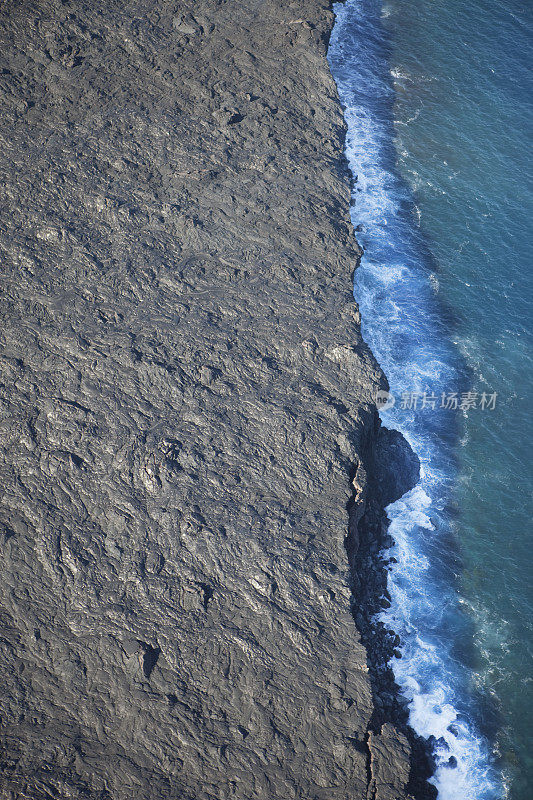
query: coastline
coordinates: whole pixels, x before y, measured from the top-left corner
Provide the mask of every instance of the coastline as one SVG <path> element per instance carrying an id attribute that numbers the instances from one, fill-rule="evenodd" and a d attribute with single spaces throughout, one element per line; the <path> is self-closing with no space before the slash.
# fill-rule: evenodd
<path id="1" fill-rule="evenodd" d="M 478 185 L 468 157 L 459 155 L 457 168 L 449 169 L 454 150 L 449 142 L 441 148 L 440 99 L 448 94 L 453 112 L 443 126 L 460 128 L 462 75 L 476 98 L 481 63 L 492 63 L 481 42 L 476 51 L 481 60 L 470 68 L 468 54 L 448 60 L 449 46 L 439 35 L 439 19 L 454 19 L 454 10 L 440 3 L 435 16 L 420 5 L 408 8 L 401 2 L 383 6 L 362 0 L 335 5 L 338 23 L 332 36 L 329 59 L 348 123 L 346 155 L 355 176 L 351 217 L 365 251 L 356 278 L 355 294 L 361 310 L 364 335 L 387 374 L 396 401 L 381 414 L 384 423 L 403 432 L 424 465 L 417 488 L 389 508 L 391 538 L 385 539 L 382 557 L 388 561 L 383 608 L 374 605 L 376 624 L 396 632 L 397 653 L 389 646 L 390 665 L 407 705 L 411 727 L 427 739 L 433 749 L 434 765 L 431 780 L 443 798 L 479 796 L 491 800 L 505 792 L 499 768 L 505 760 L 495 746 L 495 701 L 505 690 L 480 693 L 480 678 L 472 659 L 474 644 L 491 635 L 482 625 L 474 632 L 474 600 L 461 592 L 461 555 L 484 534 L 476 496 L 459 507 L 455 500 L 465 475 L 458 460 L 468 452 L 467 440 L 501 420 L 465 413 L 431 413 L 404 402 L 413 393 L 445 394 L 451 386 L 460 391 L 479 388 L 467 373 L 464 351 L 455 349 L 461 337 L 454 329 L 454 321 L 479 357 L 481 321 L 475 326 L 453 315 L 472 312 L 473 275 L 463 278 L 449 239 L 462 242 L 466 224 L 451 214 L 453 235 L 448 237 L 448 214 L 472 199 L 491 206 L 492 198 Z M 484 287 L 483 259 L 471 255 L 470 269 Z M 478 153 L 474 132 L 481 119 L 474 115 L 466 140 L 471 152 Z M 501 96 L 493 83 L 480 92 L 485 103 Z M 476 9 L 468 10 L 471 36 L 475 30 Z M 500 362 L 500 372 L 491 371 L 496 384 L 506 373 Z M 478 654 L 488 673 L 489 653 Z M 481 373 L 476 374 L 486 392 L 488 383 Z M 470 476 L 481 462 L 469 462 Z M 444 298 L 454 297 L 453 308 Z M 494 550 L 501 547 L 496 536 Z M 515 751 L 523 752 L 519 740 Z M 502 642 L 492 641 L 494 650 Z"/>
<path id="2" fill-rule="evenodd" d="M 4 770 L 0 785 L 11 796 L 129 798 L 284 798 L 400 800 L 433 796 L 421 778 L 428 771 L 389 676 L 380 670 L 395 642 L 367 627 L 386 574 L 377 554 L 386 533 L 382 510 L 399 489 L 384 470 L 394 449 L 380 430 L 374 398 L 387 381 L 360 334 L 360 318 L 352 294 L 352 273 L 361 255 L 349 217 L 349 176 L 343 153 L 346 126 L 325 53 L 334 18 L 327 0 L 300 0 L 288 11 L 282 3 L 235 4 L 230 16 L 206 2 L 180 3 L 178 11 L 155 4 L 123 20 L 112 3 L 104 12 L 76 2 L 71 16 L 57 8 L 46 17 L 8 5 L 2 10 L 11 66 L 5 140 L 22 142 L 6 170 L 14 212 L 0 230 L 10 262 L 4 320 L 5 494 L 2 509 L 6 558 L 2 633 L 10 644 L 1 657 L 8 685 L 1 703 Z M 395 468 L 410 489 L 417 468 L 401 443 Z"/>

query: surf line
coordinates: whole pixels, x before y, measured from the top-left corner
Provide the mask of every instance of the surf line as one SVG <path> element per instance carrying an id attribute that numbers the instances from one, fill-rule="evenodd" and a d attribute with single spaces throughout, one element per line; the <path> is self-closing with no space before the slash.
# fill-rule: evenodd
<path id="1" fill-rule="evenodd" d="M 454 539 L 449 505 L 456 471 L 457 410 L 432 404 L 423 409 L 403 398 L 418 396 L 441 398 L 461 383 L 461 370 L 432 286 L 431 254 L 418 227 L 412 193 L 397 173 L 393 120 L 394 92 L 389 69 L 391 48 L 382 20 L 383 8 L 380 0 L 347 0 L 333 5 L 336 22 L 330 41 L 328 57 L 348 126 L 344 151 L 354 179 L 351 217 L 364 253 L 355 277 L 354 293 L 361 312 L 363 335 L 386 373 L 394 398 L 380 414 L 387 427 L 400 430 L 421 460 L 421 479 L 415 488 L 387 508 L 393 544 L 386 554 L 390 605 L 375 619 L 399 636 L 401 657 L 391 659 L 395 680 L 408 703 L 410 727 L 433 743 L 435 771 L 431 781 L 438 790 L 439 800 L 498 800 L 502 791 L 490 762 L 490 748 L 476 726 L 469 668 L 455 656 L 455 647 L 466 629 L 455 584 Z"/>

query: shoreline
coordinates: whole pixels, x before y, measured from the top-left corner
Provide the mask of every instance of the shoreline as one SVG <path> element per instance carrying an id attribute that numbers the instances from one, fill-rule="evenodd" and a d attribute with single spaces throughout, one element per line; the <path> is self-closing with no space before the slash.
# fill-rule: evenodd
<path id="1" fill-rule="evenodd" d="M 387 586 L 388 549 L 393 541 L 388 531 L 390 524 L 385 508 L 417 485 L 420 473 L 420 463 L 418 457 L 400 432 L 393 429 L 388 430 L 377 416 L 374 431 L 384 434 L 382 438 L 389 441 L 376 456 L 377 435 L 367 456 L 365 466 L 369 475 L 366 501 L 363 514 L 352 501 L 349 505 L 350 523 L 346 546 L 351 572 L 353 617 L 368 655 L 374 702 L 374 710 L 370 725 L 371 731 L 378 732 L 383 725 L 392 724 L 406 736 L 411 750 L 411 767 L 406 791 L 417 800 L 433 800 L 437 795 L 437 789 L 427 781 L 435 774 L 435 763 L 431 743 L 415 732 L 409 723 L 408 702 L 403 696 L 390 665 L 392 657 L 400 658 L 398 635 L 376 618 L 378 613 L 389 605 L 390 597 Z M 343 142 L 343 157 L 352 199 L 357 180 L 349 163 Z M 360 250 L 354 272 L 354 278 L 364 252 L 358 243 Z M 357 241 L 356 231 L 352 223 L 353 237 Z"/>
<path id="2" fill-rule="evenodd" d="M 352 530 L 347 539 L 346 548 L 351 570 L 353 617 L 367 652 L 373 693 L 374 709 L 369 729 L 376 733 L 385 725 L 392 724 L 406 736 L 411 750 L 411 766 L 406 792 L 417 800 L 434 800 L 438 792 L 428 781 L 434 775 L 435 764 L 430 743 L 415 732 L 409 723 L 408 701 L 403 697 L 390 665 L 392 658 L 401 658 L 399 636 L 376 618 L 378 613 L 391 604 L 387 584 L 387 567 L 390 562 L 386 552 L 394 540 L 388 532 L 390 523 L 385 508 L 419 483 L 420 461 L 400 433 L 380 425 L 375 452 L 370 455 L 369 484 L 365 510 L 357 522 L 357 534 Z M 379 445 L 380 438 L 385 440 L 385 444 Z"/>
<path id="3" fill-rule="evenodd" d="M 382 16 L 379 5 L 349 0 L 348 7 L 336 6 L 339 22 L 333 41 L 330 61 L 349 125 L 346 152 L 352 172 L 361 178 L 352 202 L 352 222 L 361 233 L 365 253 L 356 281 L 356 298 L 360 304 L 366 338 L 387 373 L 395 397 L 407 397 L 412 388 L 439 393 L 450 386 L 469 388 L 460 360 L 446 334 L 451 320 L 441 297 L 436 298 L 438 268 L 422 232 L 410 217 L 414 201 L 410 188 L 398 172 L 397 158 L 404 164 L 410 157 L 405 145 L 398 153 L 393 145 L 393 123 L 405 118 L 427 133 L 418 117 L 420 97 L 407 77 L 416 57 L 409 53 L 409 34 L 402 26 L 402 9 L 392 5 Z M 488 797 L 499 796 L 499 781 L 486 730 L 480 724 L 474 691 L 469 690 L 470 665 L 461 659 L 461 634 L 468 624 L 462 615 L 460 594 L 453 589 L 458 578 L 454 564 L 452 488 L 456 455 L 462 444 L 458 436 L 458 421 L 451 415 L 419 415 L 405 411 L 403 403 L 384 411 L 383 422 L 399 429 L 412 444 L 425 466 L 417 489 L 389 509 L 393 540 L 386 538 L 382 560 L 390 559 L 387 584 L 382 585 L 385 603 L 374 605 L 378 627 L 394 629 L 398 651 L 388 643 L 389 664 L 409 708 L 410 724 L 426 738 L 434 759 L 431 782 L 446 799 L 478 792 Z M 413 92 L 398 96 L 390 75 L 401 74 Z M 424 172 L 423 157 L 410 155 L 415 169 Z M 402 44 L 390 70 L 396 32 Z M 409 142 L 414 131 L 401 127 Z M 426 81 L 436 79 L 427 65 Z M 398 102 L 405 113 L 392 112 Z M 438 115 L 433 121 L 433 138 L 436 134 Z"/>

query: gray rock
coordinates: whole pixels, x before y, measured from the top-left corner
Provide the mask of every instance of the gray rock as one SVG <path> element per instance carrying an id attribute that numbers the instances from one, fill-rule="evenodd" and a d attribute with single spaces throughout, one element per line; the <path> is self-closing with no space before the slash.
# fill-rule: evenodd
<path id="1" fill-rule="evenodd" d="M 416 485 L 420 477 L 420 460 L 399 431 L 381 427 L 376 440 L 374 453 L 373 474 L 375 478 L 374 494 L 380 501 L 383 506 L 396 501 L 404 494 Z"/>
<path id="2" fill-rule="evenodd" d="M 361 337 L 350 277 L 360 254 L 349 221 L 349 185 L 341 155 L 345 126 L 324 53 L 333 21 L 329 0 L 160 0 L 96 3 L 85 0 L 7 0 L 0 9 L 3 213 L 0 228 L 2 255 L 0 427 L 2 555 L 0 663 L 4 686 L 0 700 L 1 788 L 3 798 L 193 799 L 333 799 L 380 797 L 381 783 L 368 769 L 368 735 L 373 703 L 366 653 L 351 617 L 348 563 L 344 547 L 354 465 L 360 463 L 357 508 L 365 504 L 364 454 L 376 437 L 374 396 L 385 380 Z M 402 798 L 410 750 L 403 739 L 387 748 L 387 762 L 396 762 L 395 797 Z"/>

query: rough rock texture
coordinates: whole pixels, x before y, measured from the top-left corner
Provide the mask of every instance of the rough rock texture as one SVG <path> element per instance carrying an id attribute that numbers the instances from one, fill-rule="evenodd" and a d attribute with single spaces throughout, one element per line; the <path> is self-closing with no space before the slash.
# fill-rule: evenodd
<path id="1" fill-rule="evenodd" d="M 384 723 L 380 735 L 369 734 L 370 768 L 371 778 L 369 788 L 369 797 L 375 797 L 384 800 L 396 800 L 403 795 L 403 790 L 409 778 L 408 760 L 409 754 L 408 743 L 406 737 L 400 733 L 389 723 Z M 400 752 L 405 756 L 404 760 L 397 758 Z"/>
<path id="2" fill-rule="evenodd" d="M 328 0 L 107 0 L 8 0 L 0 5 L 2 254 L 0 427 L 1 458 L 0 783 L 3 798 L 175 799 L 384 800 L 405 798 L 410 746 L 390 724 L 374 735 L 369 727 L 374 708 L 366 654 L 351 616 L 349 568 L 345 547 L 350 502 L 353 553 L 377 434 L 374 398 L 385 379 L 361 338 L 350 278 L 359 254 L 349 222 L 349 189 L 341 155 L 345 124 L 324 53 L 333 19 Z"/>

